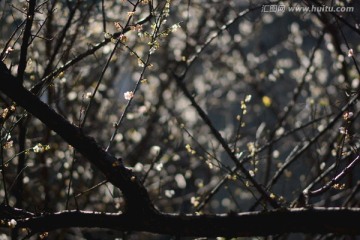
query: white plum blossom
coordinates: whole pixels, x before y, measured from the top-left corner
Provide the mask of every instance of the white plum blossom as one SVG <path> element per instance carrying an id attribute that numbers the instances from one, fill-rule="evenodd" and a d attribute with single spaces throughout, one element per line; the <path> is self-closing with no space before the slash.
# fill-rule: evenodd
<path id="1" fill-rule="evenodd" d="M 34 146 L 32 150 L 36 153 L 42 153 L 50 149 L 50 146 L 48 145 L 43 145 L 40 143 L 39 143 L 35 146 Z"/>
<path id="2" fill-rule="evenodd" d="M 127 100 L 131 100 L 132 99 L 134 95 L 133 91 L 128 91 L 124 93 L 124 98 Z"/>
<path id="3" fill-rule="evenodd" d="M 16 224 L 17 226 L 17 221 L 15 219 L 11 219 L 8 223 L 8 226 L 11 228 L 15 228 Z"/>

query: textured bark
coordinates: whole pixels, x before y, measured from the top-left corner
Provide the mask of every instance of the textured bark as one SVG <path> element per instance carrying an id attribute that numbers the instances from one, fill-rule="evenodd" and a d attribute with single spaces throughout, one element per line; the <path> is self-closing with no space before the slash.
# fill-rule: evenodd
<path id="1" fill-rule="evenodd" d="M 247 236 L 265 236 L 288 233 L 294 233 L 321 234 L 328 233 L 353 235 L 360 234 L 360 222 L 355 220 L 360 218 L 360 209 L 322 208 L 297 208 L 293 209 L 281 209 L 265 212 L 234 213 L 219 215 L 174 215 L 158 213 L 147 215 L 119 214 L 94 212 L 72 211 L 49 214 L 18 220 L 17 227 L 32 229 L 32 233 L 49 231 L 62 228 L 78 227 L 87 228 L 104 228 L 125 231 L 141 231 L 178 236 L 207 237 L 226 236 L 224 237 Z M 0 212 L 2 214 L 1 207 Z"/>

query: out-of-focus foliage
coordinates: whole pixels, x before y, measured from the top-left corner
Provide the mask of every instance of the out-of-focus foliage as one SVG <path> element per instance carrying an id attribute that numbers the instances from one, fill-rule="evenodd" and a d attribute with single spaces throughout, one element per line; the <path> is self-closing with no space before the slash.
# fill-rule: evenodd
<path id="1" fill-rule="evenodd" d="M 332 13 L 326 12 L 288 11 L 290 6 L 305 6 L 309 1 L 293 1 L 272 4 L 286 6 L 287 11 L 265 12 L 261 5 L 252 1 L 119 1 L 55 1 L 38 2 L 31 31 L 32 38 L 28 48 L 24 83 L 29 89 L 59 68 L 67 64 L 71 65 L 66 70 L 58 72 L 42 90 L 41 99 L 74 124 L 79 126 L 112 154 L 123 158 L 125 163 L 141 176 L 156 206 L 163 211 L 181 213 L 217 213 L 266 209 L 252 183 L 239 171 L 234 171 L 235 165 L 217 137 L 210 131 L 209 122 L 219 132 L 237 158 L 260 185 L 269 191 L 270 196 L 286 206 L 295 206 L 303 190 L 311 191 L 325 186 L 353 160 L 358 153 L 358 107 L 355 103 L 347 110 L 342 109 L 359 87 L 358 54 L 360 50 L 359 19 L 359 4 L 355 1 L 324 1 L 329 5 L 353 7 L 353 11 Z M 21 204 L 24 209 L 49 212 L 70 209 L 78 209 L 115 212 L 122 210 L 123 202 L 121 192 L 108 183 L 104 183 L 105 177 L 72 148 L 38 120 L 30 116 L 20 108 L 12 109 L 13 103 L 1 95 L 2 121 L 1 137 L 2 149 L 2 175 L 5 179 L 0 188 L 0 199 L 7 197 L 11 205 Z M 4 61 L 16 77 L 21 50 L 22 36 L 28 3 L 24 1 L 0 1 L 0 47 Z M 316 206 L 359 206 L 358 184 L 359 176 L 357 167 L 350 170 L 343 179 L 321 194 L 310 196 L 309 203 Z M 90 232 L 86 230 L 70 229 L 52 233 L 54 238 L 74 235 L 89 239 L 102 231 Z M 210 121 L 204 120 L 181 88 L 182 83 Z M 70 62 L 107 40 L 112 40 L 74 64 Z M 26 129 L 24 147 L 20 135 L 22 127 Z M 25 161 L 19 170 L 19 157 L 25 153 Z M 16 186 L 20 180 L 23 184 L 21 194 Z M 116 34 L 127 28 L 131 29 L 121 36 Z M 111 236 L 123 236 L 119 233 L 107 233 Z"/>

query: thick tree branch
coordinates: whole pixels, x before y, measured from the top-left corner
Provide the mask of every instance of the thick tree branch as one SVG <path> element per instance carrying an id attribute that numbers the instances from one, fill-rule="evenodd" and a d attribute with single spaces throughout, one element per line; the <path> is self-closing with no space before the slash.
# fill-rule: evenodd
<path id="1" fill-rule="evenodd" d="M 360 222 L 353 219 L 360 219 L 360 209 L 326 208 L 297 208 L 295 209 L 279 209 L 267 212 L 250 212 L 237 214 L 207 215 L 184 215 L 154 214 L 150 216 L 78 211 L 69 211 L 43 215 L 31 218 L 22 219 L 18 219 L 16 227 L 32 229 L 32 233 L 44 232 L 62 228 L 80 227 L 85 228 L 104 228 L 125 231 L 144 231 L 161 234 L 166 234 L 178 236 L 209 237 L 226 236 L 224 237 L 255 236 L 265 236 L 279 234 L 300 232 L 298 233 L 319 234 L 328 233 L 353 235 L 360 234 Z"/>
<path id="2" fill-rule="evenodd" d="M 6 68 L 4 64 L 0 61 L 0 90 L 20 106 L 39 119 L 48 127 L 59 135 L 68 143 L 84 156 L 102 172 L 112 184 L 121 189 L 127 202 L 128 210 L 142 212 L 154 210 L 146 190 L 141 184 L 139 180 L 130 170 L 123 166 L 122 161 L 116 158 L 108 153 L 98 145 L 94 139 L 84 134 L 80 128 L 70 123 L 63 117 L 57 113 L 46 104 L 42 102 L 39 98 L 24 88 L 10 72 Z"/>

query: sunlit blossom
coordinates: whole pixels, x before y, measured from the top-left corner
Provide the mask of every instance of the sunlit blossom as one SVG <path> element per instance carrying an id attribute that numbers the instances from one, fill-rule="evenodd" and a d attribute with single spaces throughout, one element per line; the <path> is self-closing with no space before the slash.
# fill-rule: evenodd
<path id="1" fill-rule="evenodd" d="M 40 143 L 37 144 L 37 145 L 33 147 L 33 151 L 36 153 L 42 153 L 50 149 L 50 146 L 48 145 L 43 145 Z"/>
<path id="2" fill-rule="evenodd" d="M 344 120 L 348 120 L 352 118 L 353 116 L 353 112 L 344 112 L 343 117 Z"/>
<path id="3" fill-rule="evenodd" d="M 9 109 L 7 108 L 5 108 L 2 113 L 1 116 L 2 118 L 6 118 L 7 117 L 9 113 Z"/>
<path id="4" fill-rule="evenodd" d="M 141 31 L 143 30 L 143 26 L 141 24 L 137 24 L 133 26 L 131 26 L 131 30 L 140 32 Z"/>
<path id="5" fill-rule="evenodd" d="M 171 189 L 172 190 L 165 190 L 165 196 L 169 198 L 171 198 L 175 193 L 175 191 Z"/>
<path id="6" fill-rule="evenodd" d="M 121 34 L 119 37 L 120 41 L 124 43 L 125 42 L 127 41 L 127 37 L 125 35 Z"/>
<path id="7" fill-rule="evenodd" d="M 196 207 L 200 204 L 200 203 L 199 199 L 200 201 L 199 197 L 191 197 L 190 201 L 193 206 Z"/>
<path id="8" fill-rule="evenodd" d="M 138 61 L 138 66 L 140 67 L 144 67 L 145 65 L 143 61 L 139 58 Z"/>
<path id="9" fill-rule="evenodd" d="M 132 11 L 131 12 L 127 12 L 128 17 L 130 17 L 134 15 L 136 13 Z"/>
<path id="10" fill-rule="evenodd" d="M 10 47 L 8 47 L 5 53 L 8 54 L 12 52 L 13 50 L 14 52 L 14 48 Z"/>
<path id="11" fill-rule="evenodd" d="M 41 239 L 46 239 L 48 236 L 48 232 L 44 232 L 40 234 L 39 237 Z"/>
<path id="12" fill-rule="evenodd" d="M 15 228 L 17 224 L 17 221 L 15 219 L 11 219 L 8 223 L 8 226 L 11 228 Z"/>
<path id="13" fill-rule="evenodd" d="M 347 134 L 347 129 L 344 127 L 340 127 L 339 130 L 341 134 Z"/>
<path id="14" fill-rule="evenodd" d="M 122 25 L 118 22 L 115 22 L 114 24 L 115 28 L 119 29 L 117 30 L 122 30 L 123 29 Z"/>
<path id="15" fill-rule="evenodd" d="M 131 100 L 132 99 L 134 95 L 133 91 L 128 91 L 124 93 L 124 98 L 127 100 Z"/>
<path id="16" fill-rule="evenodd" d="M 13 141 L 12 140 L 7 142 L 3 145 L 3 149 L 10 149 L 13 145 Z"/>
<path id="17" fill-rule="evenodd" d="M 86 100 L 87 99 L 90 99 L 92 97 L 92 93 L 91 92 L 87 92 L 85 95 Z"/>

